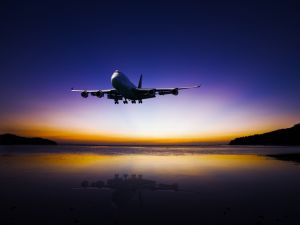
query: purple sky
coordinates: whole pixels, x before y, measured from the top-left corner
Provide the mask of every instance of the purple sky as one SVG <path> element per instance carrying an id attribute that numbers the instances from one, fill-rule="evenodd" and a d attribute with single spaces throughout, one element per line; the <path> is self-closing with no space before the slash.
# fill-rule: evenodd
<path id="1" fill-rule="evenodd" d="M 71 141 L 95 142 L 107 139 L 111 141 L 128 138 L 132 140 L 153 139 L 185 139 L 195 141 L 224 141 L 236 136 L 290 126 L 300 121 L 299 61 L 300 57 L 299 33 L 300 22 L 299 7 L 295 1 L 210 1 L 199 3 L 191 1 L 171 2 L 153 1 L 148 3 L 116 1 L 104 3 L 80 1 L 19 2 L 9 1 L 0 8 L 1 21 L 0 82 L 2 93 L 0 100 L 0 132 L 12 132 L 21 134 L 45 136 L 66 142 Z M 172 87 L 199 84 L 204 84 L 200 89 L 184 91 L 177 96 L 164 96 L 154 99 L 146 100 L 143 105 L 114 105 L 112 101 L 104 99 L 84 99 L 68 90 L 72 87 L 87 89 L 110 88 L 110 76 L 115 69 L 122 70 L 133 82 L 138 83 L 139 74 L 144 73 L 144 87 Z"/>

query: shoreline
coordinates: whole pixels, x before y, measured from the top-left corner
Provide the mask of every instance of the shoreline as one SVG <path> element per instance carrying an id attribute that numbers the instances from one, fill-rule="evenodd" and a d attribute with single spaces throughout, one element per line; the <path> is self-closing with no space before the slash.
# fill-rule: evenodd
<path id="1" fill-rule="evenodd" d="M 300 163 L 300 153 L 282 153 L 278 154 L 268 154 L 265 156 L 269 157 L 279 160 L 285 161 L 289 161 L 293 162 Z"/>

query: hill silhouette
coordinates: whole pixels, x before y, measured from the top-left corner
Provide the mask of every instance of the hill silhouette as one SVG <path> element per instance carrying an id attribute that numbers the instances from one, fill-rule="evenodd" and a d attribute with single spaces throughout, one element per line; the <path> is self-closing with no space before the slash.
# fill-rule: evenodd
<path id="1" fill-rule="evenodd" d="M 299 123 L 290 128 L 285 129 L 281 129 L 261 134 L 251 135 L 253 136 L 240 137 L 233 140 L 228 144 L 233 145 L 282 145 L 293 146 L 300 145 L 300 123 Z"/>
<path id="2" fill-rule="evenodd" d="M 0 145 L 57 145 L 57 143 L 51 140 L 35 137 L 36 138 L 31 138 L 23 137 L 12 134 L 3 134 L 1 135 L 0 136 Z"/>

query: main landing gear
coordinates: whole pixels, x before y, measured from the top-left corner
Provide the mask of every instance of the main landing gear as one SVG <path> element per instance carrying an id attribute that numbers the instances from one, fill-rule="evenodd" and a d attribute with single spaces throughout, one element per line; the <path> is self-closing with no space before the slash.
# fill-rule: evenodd
<path id="1" fill-rule="evenodd" d="M 136 104 L 136 100 L 132 100 L 131 102 L 132 104 Z M 142 100 L 138 100 L 138 103 L 141 104 L 142 102 Z"/>
<path id="2" fill-rule="evenodd" d="M 115 104 L 119 104 L 119 103 L 118 99 L 115 99 L 114 102 Z M 126 98 L 123 102 L 123 104 L 128 104 L 128 102 Z M 136 100 L 132 100 L 131 102 L 132 104 L 136 104 Z M 141 104 L 142 104 L 142 100 L 138 100 L 138 103 Z"/>

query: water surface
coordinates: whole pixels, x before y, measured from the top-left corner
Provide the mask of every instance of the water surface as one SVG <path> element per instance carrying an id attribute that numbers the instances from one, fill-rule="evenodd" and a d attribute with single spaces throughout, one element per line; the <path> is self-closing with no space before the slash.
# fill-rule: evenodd
<path id="1" fill-rule="evenodd" d="M 0 176 L 1 180 L 0 193 L 1 200 L 0 207 L 2 214 L 0 224 L 184 224 L 300 224 L 298 216 L 300 197 L 300 164 L 287 161 L 281 161 L 264 155 L 268 154 L 291 153 L 300 152 L 300 147 L 249 147 L 227 146 L 160 147 L 134 146 L 53 146 L 49 147 L 33 146 L 21 146 L 15 147 L 1 146 L 0 151 Z M 89 186 L 96 181 L 102 181 L 103 186 L 99 188 Z M 117 179 L 122 182 L 116 185 L 106 185 Z M 81 187 L 82 181 L 88 181 L 88 187 Z M 143 180 L 137 185 L 132 185 L 132 180 L 136 183 L 138 179 Z"/>

